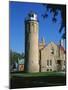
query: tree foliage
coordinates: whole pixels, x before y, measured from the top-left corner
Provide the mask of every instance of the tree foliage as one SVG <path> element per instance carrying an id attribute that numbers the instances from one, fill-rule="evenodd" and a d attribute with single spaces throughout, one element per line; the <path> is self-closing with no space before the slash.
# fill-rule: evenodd
<path id="1" fill-rule="evenodd" d="M 60 33 L 63 29 L 64 27 L 65 29 L 65 30 L 62 36 L 62 38 L 64 38 L 65 40 L 66 36 L 66 5 L 55 5 L 47 4 L 47 8 L 46 5 L 44 4 L 42 5 L 48 9 L 46 10 L 50 10 L 49 9 L 51 10 L 49 11 L 54 13 L 53 17 L 52 21 L 53 19 L 53 22 L 56 22 L 57 21 L 56 17 L 58 13 L 57 10 L 60 10 L 61 12 L 61 16 L 62 20 L 61 25 L 59 31 Z M 46 12 L 45 12 L 43 16 L 44 18 L 44 16 L 47 17 L 48 16 Z"/>
<path id="2" fill-rule="evenodd" d="M 21 53 L 13 52 L 11 49 L 10 52 L 10 64 L 15 63 L 13 62 L 18 62 L 18 58 L 19 59 L 25 58 L 24 53 L 20 54 Z"/>

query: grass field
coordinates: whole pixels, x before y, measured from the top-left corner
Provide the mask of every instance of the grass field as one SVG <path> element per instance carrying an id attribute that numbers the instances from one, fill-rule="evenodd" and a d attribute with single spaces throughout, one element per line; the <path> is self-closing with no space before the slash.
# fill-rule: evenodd
<path id="1" fill-rule="evenodd" d="M 10 87 L 11 89 L 18 88 L 23 88 L 36 87 L 40 87 L 53 86 L 61 86 L 66 85 L 66 74 L 62 72 L 46 72 L 32 73 L 28 73 L 18 72 L 14 73 L 16 72 L 10 74 Z"/>

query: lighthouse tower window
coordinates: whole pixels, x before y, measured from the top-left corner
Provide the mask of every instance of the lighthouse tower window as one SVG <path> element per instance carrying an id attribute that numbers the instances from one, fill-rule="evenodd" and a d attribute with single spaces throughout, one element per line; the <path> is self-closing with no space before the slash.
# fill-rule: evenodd
<path id="1" fill-rule="evenodd" d="M 31 16 L 32 17 L 34 17 L 33 13 Z"/>
<path id="2" fill-rule="evenodd" d="M 27 33 L 31 32 L 30 31 L 30 23 L 28 23 L 27 26 Z"/>
<path id="3" fill-rule="evenodd" d="M 32 28 L 34 24 L 35 23 L 32 23 Z"/>
<path id="4" fill-rule="evenodd" d="M 34 28 L 34 23 L 31 23 L 31 32 L 33 32 Z"/>

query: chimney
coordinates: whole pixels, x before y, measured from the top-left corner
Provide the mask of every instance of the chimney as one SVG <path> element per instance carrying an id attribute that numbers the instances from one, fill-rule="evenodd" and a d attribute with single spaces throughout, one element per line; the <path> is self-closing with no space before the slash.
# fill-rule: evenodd
<path id="1" fill-rule="evenodd" d="M 64 47 L 64 39 L 61 39 L 60 42 L 60 46 Z"/>

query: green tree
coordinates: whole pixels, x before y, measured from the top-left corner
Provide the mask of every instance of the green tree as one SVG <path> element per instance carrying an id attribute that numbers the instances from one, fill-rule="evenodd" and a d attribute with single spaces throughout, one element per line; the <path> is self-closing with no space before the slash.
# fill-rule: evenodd
<path id="1" fill-rule="evenodd" d="M 63 29 L 63 27 L 64 29 L 65 27 L 64 32 L 62 36 L 63 39 L 66 39 L 66 5 L 59 5 L 55 4 L 57 5 L 51 4 L 47 4 L 47 7 L 45 4 L 41 4 L 46 8 L 47 8 L 47 11 L 45 12 L 44 13 L 42 16 L 44 17 L 42 18 L 47 18 L 48 16 L 47 12 L 49 10 L 51 10 L 49 11 L 54 13 L 52 20 L 54 20 L 52 21 L 56 23 L 57 21 L 56 17 L 58 14 L 57 10 L 60 10 L 61 14 L 61 16 L 62 20 L 61 25 L 59 30 L 60 34 Z"/>
<path id="2" fill-rule="evenodd" d="M 10 64 L 15 63 L 13 62 L 18 62 L 18 57 L 20 59 L 25 58 L 24 55 L 24 53 L 21 54 L 13 51 L 11 49 L 10 52 Z"/>

